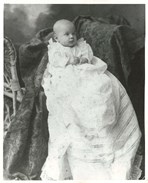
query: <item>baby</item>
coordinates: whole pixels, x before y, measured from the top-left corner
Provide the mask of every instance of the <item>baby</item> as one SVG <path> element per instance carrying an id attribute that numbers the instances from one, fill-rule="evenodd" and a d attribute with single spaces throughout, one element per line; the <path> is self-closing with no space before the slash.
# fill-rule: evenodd
<path id="1" fill-rule="evenodd" d="M 72 60 L 70 60 L 67 62 L 67 66 L 69 64 L 74 64 L 72 65 L 87 63 L 89 62 L 88 58 L 87 58 L 88 56 L 84 50 L 83 52 L 84 48 L 81 48 L 81 47 L 77 41 L 76 33 L 75 31 L 75 27 L 73 23 L 67 20 L 60 20 L 58 21 L 54 24 L 53 30 L 54 32 L 54 39 L 59 43 L 65 47 L 72 47 L 70 48 L 77 46 L 75 47 L 79 47 L 79 49 L 82 49 L 81 55 L 74 55 Z M 86 47 L 89 47 L 89 45 L 86 45 Z M 91 48 L 86 48 L 89 49 Z"/>
<path id="2" fill-rule="evenodd" d="M 52 40 L 49 41 L 48 52 L 49 62 L 44 74 L 42 84 L 46 97 L 46 105 L 49 112 L 48 121 L 49 132 L 50 134 L 48 156 L 42 169 L 41 178 L 43 180 L 63 180 L 71 178 L 75 180 L 85 180 L 94 179 L 99 180 L 130 179 L 130 175 L 133 159 L 135 156 L 139 143 L 141 135 L 134 110 L 130 100 L 124 88 L 121 84 L 107 69 L 107 65 L 101 60 L 93 55 L 91 47 L 82 39 L 77 40 L 75 30 L 74 24 L 67 20 L 60 20 L 55 23 L 53 28 L 54 32 L 54 38 L 56 42 Z M 117 172 L 120 168 L 120 173 Z"/>
<path id="3" fill-rule="evenodd" d="M 53 42 L 52 38 L 49 42 L 50 43 L 48 47 L 48 48 L 50 51 L 49 57 L 50 63 L 52 66 L 57 67 L 64 67 L 70 64 L 73 65 L 75 65 L 87 63 L 91 63 L 92 57 L 93 57 L 93 53 L 90 46 L 82 39 L 77 40 L 75 29 L 75 27 L 73 23 L 67 20 L 60 20 L 56 22 L 53 27 L 54 35 L 54 40 L 57 42 Z"/>

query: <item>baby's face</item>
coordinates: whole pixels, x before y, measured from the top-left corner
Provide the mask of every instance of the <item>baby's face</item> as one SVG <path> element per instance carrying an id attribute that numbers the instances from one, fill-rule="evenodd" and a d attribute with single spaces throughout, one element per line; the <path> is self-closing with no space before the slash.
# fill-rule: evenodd
<path id="1" fill-rule="evenodd" d="M 60 25 L 58 31 L 57 29 L 55 33 L 56 35 L 56 40 L 64 46 L 67 47 L 71 47 L 75 46 L 75 45 L 77 41 L 75 30 L 75 28 L 73 24 L 71 23 L 68 24 L 67 22 L 66 24 L 62 24 Z"/>

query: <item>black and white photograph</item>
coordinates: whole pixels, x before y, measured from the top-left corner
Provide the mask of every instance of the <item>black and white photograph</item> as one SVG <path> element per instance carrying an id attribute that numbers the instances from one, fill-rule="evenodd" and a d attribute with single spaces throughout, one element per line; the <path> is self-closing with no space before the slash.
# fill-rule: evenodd
<path id="1" fill-rule="evenodd" d="M 3 3 L 3 27 L 4 31 L 3 40 L 3 132 L 3 180 L 14 181 L 29 180 L 52 181 L 89 180 L 87 181 L 118 180 L 146 180 L 145 161 L 146 157 L 145 134 L 145 36 L 145 4 L 90 4 L 53 4 L 23 4 L 19 4 L 9 3 Z"/>

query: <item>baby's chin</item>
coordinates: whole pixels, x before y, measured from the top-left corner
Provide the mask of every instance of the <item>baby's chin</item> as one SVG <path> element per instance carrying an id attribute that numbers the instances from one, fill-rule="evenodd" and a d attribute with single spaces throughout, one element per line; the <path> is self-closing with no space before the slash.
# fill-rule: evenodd
<path id="1" fill-rule="evenodd" d="M 69 46 L 69 47 L 73 47 L 77 44 L 75 43 L 70 45 Z"/>
<path id="2" fill-rule="evenodd" d="M 63 46 L 68 47 L 73 47 L 78 43 L 75 41 L 71 41 L 73 42 L 69 42 L 65 44 L 63 44 Z"/>

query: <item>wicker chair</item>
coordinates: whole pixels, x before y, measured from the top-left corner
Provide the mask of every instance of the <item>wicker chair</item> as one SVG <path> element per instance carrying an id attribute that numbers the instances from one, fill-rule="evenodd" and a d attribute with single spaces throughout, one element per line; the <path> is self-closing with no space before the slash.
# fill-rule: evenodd
<path id="1" fill-rule="evenodd" d="M 16 50 L 11 40 L 7 37 L 5 37 L 4 40 L 4 136 L 6 132 L 13 116 L 15 115 L 18 107 L 23 97 L 23 93 L 24 89 L 20 87 L 19 81 L 17 73 L 16 65 L 17 57 Z"/>

